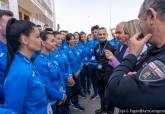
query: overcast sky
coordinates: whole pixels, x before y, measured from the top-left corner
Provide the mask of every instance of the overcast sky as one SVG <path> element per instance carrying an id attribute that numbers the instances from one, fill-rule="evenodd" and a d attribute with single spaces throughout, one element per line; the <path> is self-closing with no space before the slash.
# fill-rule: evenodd
<path id="1" fill-rule="evenodd" d="M 91 25 L 92 26 L 98 24 L 99 26 L 106 27 L 107 29 L 115 27 L 117 23 L 121 22 L 122 21 L 126 21 L 137 18 L 140 7 L 143 1 L 144 0 L 55 0 L 56 23 L 59 24 L 60 24 L 60 30 L 68 30 L 69 32 L 73 32 L 77 31 L 79 32 L 83 30 L 84 31 L 88 33 L 90 32 Z"/>

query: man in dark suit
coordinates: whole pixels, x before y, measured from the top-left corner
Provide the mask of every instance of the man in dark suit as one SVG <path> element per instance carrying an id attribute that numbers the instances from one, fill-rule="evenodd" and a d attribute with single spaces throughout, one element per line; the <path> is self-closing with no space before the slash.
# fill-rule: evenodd
<path id="1" fill-rule="evenodd" d="M 119 23 L 116 27 L 116 37 L 121 43 L 120 47 L 118 48 L 117 49 L 115 53 L 116 58 L 120 61 L 118 62 L 122 62 L 124 55 L 127 49 L 127 45 L 125 45 L 126 39 L 125 34 L 123 29 L 124 27 L 125 22 L 123 22 Z"/>

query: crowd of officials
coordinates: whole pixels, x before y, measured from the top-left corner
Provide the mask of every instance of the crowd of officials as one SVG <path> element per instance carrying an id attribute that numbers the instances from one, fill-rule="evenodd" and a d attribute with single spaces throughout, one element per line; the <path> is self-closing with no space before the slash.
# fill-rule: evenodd
<path id="1" fill-rule="evenodd" d="M 115 107 L 121 110 L 125 110 L 128 113 L 132 113 L 127 109 L 164 110 L 165 108 L 165 35 L 165 0 L 144 0 L 138 15 L 139 20 L 132 20 L 125 22 L 120 22 L 112 32 L 113 39 L 108 41 L 108 33 L 106 28 L 96 25 L 91 28 L 91 34 L 88 35 L 84 32 L 67 33 L 69 31 L 55 31 L 46 24 L 43 28 L 39 25 L 36 25 L 30 21 L 18 20 L 13 17 L 13 12 L 6 10 L 0 10 L 0 114 L 71 114 L 69 105 L 73 105 L 73 108 L 81 111 L 85 111 L 84 107 L 79 104 L 79 97 L 85 97 L 90 94 L 90 99 L 93 100 L 98 96 L 100 97 L 100 109 L 97 109 L 95 113 L 98 114 L 104 113 L 113 114 Z"/>

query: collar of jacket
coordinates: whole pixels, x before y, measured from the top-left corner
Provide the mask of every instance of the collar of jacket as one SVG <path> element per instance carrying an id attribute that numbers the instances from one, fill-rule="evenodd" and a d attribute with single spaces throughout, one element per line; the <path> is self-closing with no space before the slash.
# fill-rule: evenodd
<path id="1" fill-rule="evenodd" d="M 27 62 L 29 64 L 31 64 L 31 60 L 26 56 L 19 52 L 16 52 L 16 56 L 18 56 L 24 59 L 26 63 Z"/>
<path id="2" fill-rule="evenodd" d="M 40 51 L 39 54 L 41 57 L 45 57 L 49 58 L 50 57 L 50 53 L 48 54 L 43 53 L 45 52 Z"/>
<path id="3" fill-rule="evenodd" d="M 99 41 L 100 46 L 103 47 L 107 42 L 107 40 L 101 42 Z"/>
<path id="4" fill-rule="evenodd" d="M 156 54 L 161 52 L 165 52 L 165 43 L 162 47 L 158 48 L 155 46 L 151 46 L 149 49 L 149 53 L 152 54 Z"/>

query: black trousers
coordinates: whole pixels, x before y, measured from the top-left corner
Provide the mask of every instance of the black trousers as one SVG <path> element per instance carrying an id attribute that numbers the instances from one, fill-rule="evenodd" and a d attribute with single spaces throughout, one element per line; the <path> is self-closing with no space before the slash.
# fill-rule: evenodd
<path id="1" fill-rule="evenodd" d="M 53 106 L 52 108 L 55 108 L 55 113 L 52 114 L 71 114 L 69 107 L 70 97 L 70 90 L 68 86 L 66 86 L 66 88 L 67 100 L 65 101 L 66 102 L 60 105 L 56 104 L 56 107 Z"/>
<path id="2" fill-rule="evenodd" d="M 96 72 L 97 76 L 97 82 L 96 80 L 97 84 L 98 92 L 100 99 L 100 101 L 101 109 L 105 111 L 106 112 L 108 113 L 106 114 L 111 114 L 112 113 L 113 114 L 114 108 L 110 109 L 108 109 L 106 108 L 106 104 L 105 100 L 106 102 L 105 95 L 105 89 L 107 85 L 109 77 L 111 74 L 111 72 L 105 73 L 106 74 L 102 73 L 104 74 L 100 73 L 97 69 L 97 74 Z"/>
<path id="3" fill-rule="evenodd" d="M 78 105 L 79 103 L 78 95 L 79 91 L 79 86 L 80 88 L 79 84 L 80 86 L 79 82 L 79 78 L 75 79 L 75 85 L 73 87 L 69 87 L 70 89 L 69 88 L 70 92 L 70 99 L 74 105 Z"/>
<path id="4" fill-rule="evenodd" d="M 90 76 L 93 88 L 94 92 L 93 92 L 96 96 L 98 93 L 97 82 L 96 73 L 97 75 L 96 70 L 96 68 L 92 68 L 88 67 L 87 74 Z"/>
<path id="5" fill-rule="evenodd" d="M 105 92 L 106 83 L 103 82 L 103 80 L 97 80 L 97 84 L 98 92 L 100 99 L 101 109 L 104 110 L 105 110 L 105 97 L 104 90 Z"/>
<path id="6" fill-rule="evenodd" d="M 90 91 L 91 85 L 90 73 L 89 75 L 88 72 L 88 67 L 86 66 L 84 66 L 80 73 L 80 82 L 82 91 L 86 93 L 88 91 Z"/>

